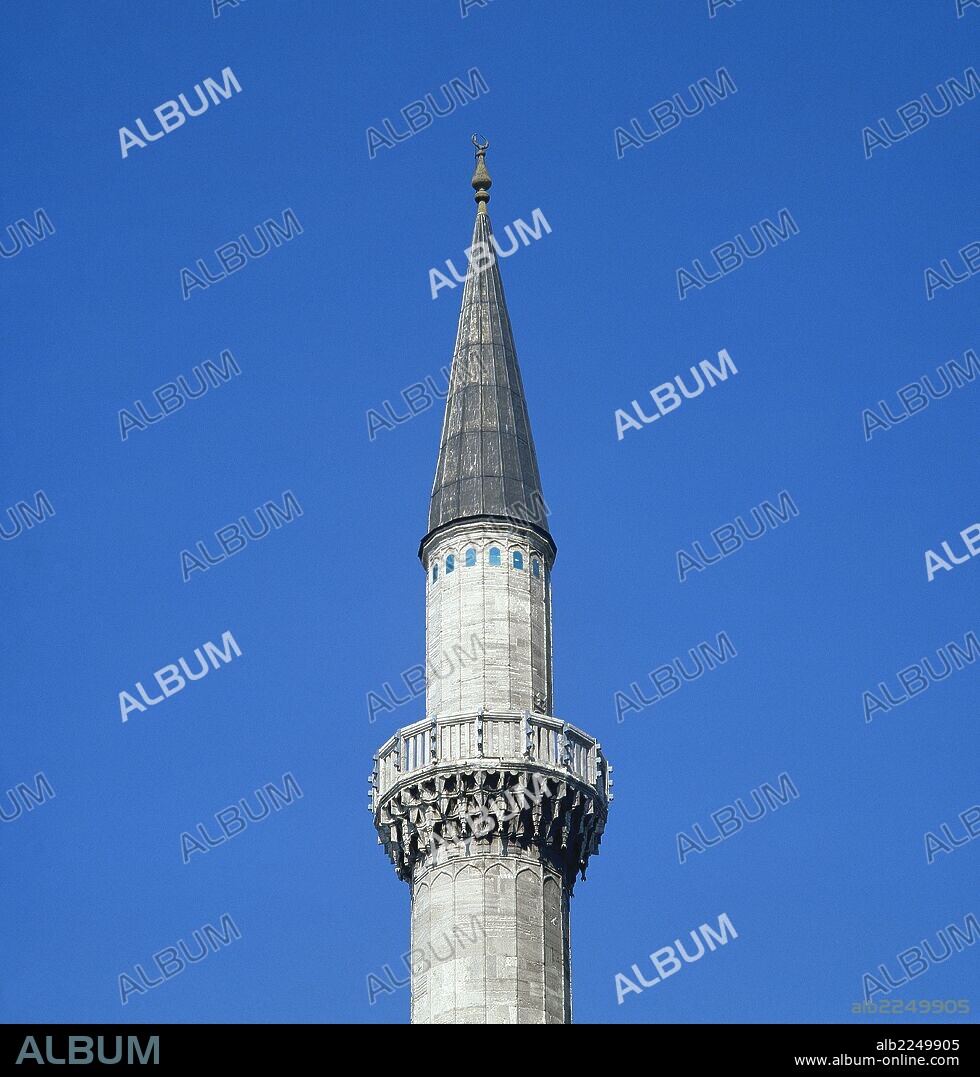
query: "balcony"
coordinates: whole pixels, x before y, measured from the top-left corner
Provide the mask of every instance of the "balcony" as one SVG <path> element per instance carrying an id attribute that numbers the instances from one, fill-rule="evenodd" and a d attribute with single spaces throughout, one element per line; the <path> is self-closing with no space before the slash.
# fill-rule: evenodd
<path id="1" fill-rule="evenodd" d="M 425 776 L 422 772 L 454 764 L 470 767 L 536 764 L 541 767 L 568 774 L 592 787 L 604 802 L 612 801 L 610 769 L 597 741 L 580 730 L 558 719 L 526 712 L 484 712 L 426 718 L 397 731 L 376 753 L 374 770 L 370 779 L 371 791 L 370 810 L 374 813 L 385 796 L 407 778 L 415 779 Z"/>

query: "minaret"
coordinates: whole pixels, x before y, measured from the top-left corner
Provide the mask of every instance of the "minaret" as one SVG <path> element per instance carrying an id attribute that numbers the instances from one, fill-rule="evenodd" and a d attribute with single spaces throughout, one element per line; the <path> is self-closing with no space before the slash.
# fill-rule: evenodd
<path id="1" fill-rule="evenodd" d="M 553 715 L 551 588 L 556 547 L 549 530 L 526 402 L 487 211 L 491 181 L 485 165 L 486 144 L 473 137 L 477 162 L 473 180 L 477 210 L 426 534 L 418 550 L 426 578 L 426 718 L 398 731 L 376 754 L 370 804 L 381 843 L 411 890 L 412 1023 L 568 1023 L 571 1019 L 569 904 L 574 882 L 599 844 L 611 798 L 609 768 L 595 739 Z"/>

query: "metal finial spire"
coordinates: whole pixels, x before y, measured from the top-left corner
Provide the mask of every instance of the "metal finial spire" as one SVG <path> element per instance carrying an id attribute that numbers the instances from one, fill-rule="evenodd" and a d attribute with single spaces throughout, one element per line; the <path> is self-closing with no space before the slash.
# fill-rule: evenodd
<path id="1" fill-rule="evenodd" d="M 489 145 L 489 141 L 484 139 L 481 143 L 478 134 L 473 134 L 471 140 L 476 149 L 476 168 L 471 183 L 476 192 L 475 199 L 478 204 L 478 212 L 485 213 L 487 204 L 490 197 L 489 190 L 492 185 L 492 180 L 486 168 L 484 159 L 486 151 Z"/>

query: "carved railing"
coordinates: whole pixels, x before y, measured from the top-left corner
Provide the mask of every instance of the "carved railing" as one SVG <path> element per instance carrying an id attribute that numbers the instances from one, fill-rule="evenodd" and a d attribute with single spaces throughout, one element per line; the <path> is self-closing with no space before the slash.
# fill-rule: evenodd
<path id="1" fill-rule="evenodd" d="M 381 799 L 401 781 L 425 769 L 456 763 L 475 765 L 495 763 L 534 763 L 568 773 L 595 788 L 604 801 L 612 801 L 610 767 L 602 753 L 599 743 L 580 730 L 556 718 L 525 712 L 484 712 L 476 714 L 450 715 L 423 719 L 397 731 L 376 753 L 374 770 L 369 780 L 371 788 L 370 811 L 375 811 Z"/>

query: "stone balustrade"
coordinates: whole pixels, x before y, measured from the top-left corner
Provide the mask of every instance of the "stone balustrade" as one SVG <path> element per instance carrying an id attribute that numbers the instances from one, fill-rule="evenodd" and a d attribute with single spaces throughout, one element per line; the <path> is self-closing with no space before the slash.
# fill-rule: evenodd
<path id="1" fill-rule="evenodd" d="M 459 762 L 469 766 L 537 763 L 569 774 L 594 787 L 604 802 L 611 800 L 609 766 L 597 741 L 580 730 L 556 718 L 525 712 L 485 712 L 481 714 L 449 715 L 423 719 L 397 731 L 376 753 L 369 808 L 373 813 L 388 792 L 410 775 L 414 780 L 424 768 Z"/>

